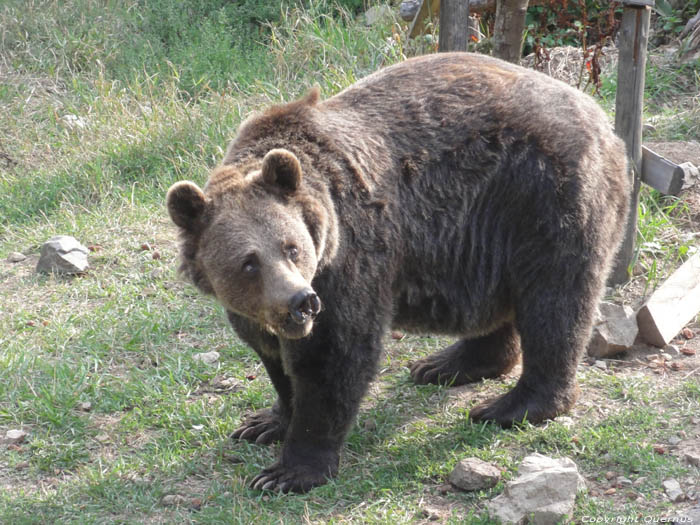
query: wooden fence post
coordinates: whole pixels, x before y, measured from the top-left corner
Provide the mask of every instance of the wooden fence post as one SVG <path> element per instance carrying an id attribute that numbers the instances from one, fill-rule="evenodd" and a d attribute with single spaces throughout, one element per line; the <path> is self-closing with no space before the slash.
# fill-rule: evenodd
<path id="1" fill-rule="evenodd" d="M 440 30 L 438 48 L 439 52 L 454 51 L 466 51 L 468 42 L 469 0 L 441 0 L 440 4 L 439 27 Z"/>
<path id="2" fill-rule="evenodd" d="M 629 279 L 628 268 L 633 258 L 637 221 L 637 212 L 642 164 L 642 116 L 646 58 L 651 7 L 655 0 L 623 0 L 624 10 L 620 29 L 618 33 L 619 46 L 618 77 L 616 100 L 615 131 L 625 142 L 631 166 L 630 177 L 633 181 L 630 203 L 631 208 L 627 223 L 625 237 L 616 259 L 614 268 L 608 284 L 622 284 Z"/>

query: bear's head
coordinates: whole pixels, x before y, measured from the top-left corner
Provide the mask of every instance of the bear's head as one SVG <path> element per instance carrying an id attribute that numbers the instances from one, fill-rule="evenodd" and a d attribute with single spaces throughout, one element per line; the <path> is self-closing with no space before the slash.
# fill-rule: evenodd
<path id="1" fill-rule="evenodd" d="M 240 165 L 224 165 L 212 172 L 204 191 L 190 181 L 178 182 L 169 189 L 166 200 L 169 213 L 173 221 L 181 230 L 181 270 L 200 290 L 213 295 L 228 310 L 254 321 L 269 332 L 288 339 L 297 339 L 308 335 L 321 308 L 321 301 L 310 285 L 320 265 L 328 258 L 329 216 L 322 202 L 304 183 L 300 162 L 294 154 L 284 149 L 273 149 L 266 154 L 261 162 L 253 160 Z"/>

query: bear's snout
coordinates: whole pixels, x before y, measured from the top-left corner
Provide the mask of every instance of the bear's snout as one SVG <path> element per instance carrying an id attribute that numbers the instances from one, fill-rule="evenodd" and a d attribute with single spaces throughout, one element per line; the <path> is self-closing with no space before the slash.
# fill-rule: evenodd
<path id="1" fill-rule="evenodd" d="M 298 324 L 303 324 L 310 319 L 314 319 L 321 309 L 321 301 L 315 292 L 311 288 L 308 288 L 296 293 L 291 299 L 288 305 L 288 311 L 293 321 Z"/>

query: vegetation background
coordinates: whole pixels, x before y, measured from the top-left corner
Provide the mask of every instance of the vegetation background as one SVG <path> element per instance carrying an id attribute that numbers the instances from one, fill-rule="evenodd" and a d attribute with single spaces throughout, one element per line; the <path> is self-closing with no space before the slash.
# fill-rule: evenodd
<path id="1" fill-rule="evenodd" d="M 163 206 L 164 192 L 176 180 L 190 179 L 203 184 L 245 115 L 272 103 L 291 100 L 316 83 L 327 98 L 366 74 L 416 53 L 433 51 L 433 40 L 405 43 L 403 26 L 392 17 L 368 27 L 360 13 L 381 2 L 317 0 L 293 3 L 258 0 L 3 0 L 0 11 L 0 256 L 16 250 L 29 256 L 22 264 L 0 263 L 0 439 L 8 429 L 23 428 L 29 435 L 23 443 L 0 446 L 0 523 L 9 523 L 346 523 L 401 523 L 431 519 L 455 523 L 491 523 L 482 504 L 503 490 L 503 483 L 481 493 L 458 493 L 445 486 L 446 476 L 459 459 L 474 455 L 502 466 L 507 481 L 525 454 L 535 451 L 575 459 L 591 488 L 577 500 L 576 516 L 669 515 L 677 511 L 664 498 L 660 483 L 669 476 L 679 479 L 689 495 L 698 492 L 698 470 L 655 448 L 673 436 L 691 437 L 700 430 L 700 389 L 696 375 L 662 373 L 610 362 L 607 370 L 581 365 L 584 399 L 569 419 L 507 431 L 488 425 L 472 425 L 465 416 L 471 404 L 508 388 L 515 376 L 458 389 L 412 386 L 405 365 L 450 341 L 426 335 L 387 340 L 387 353 L 379 376 L 348 439 L 338 480 L 300 497 L 250 491 L 248 481 L 274 458 L 278 451 L 228 439 L 247 412 L 270 405 L 274 393 L 253 353 L 235 339 L 220 308 L 176 277 L 176 237 Z M 635 281 L 648 289 L 694 250 L 695 238 L 682 232 L 695 212 L 682 200 L 644 191 Z M 650 64 L 647 82 L 649 115 L 659 117 L 652 136 L 658 140 L 700 140 L 698 64 L 680 66 L 661 60 Z M 72 234 L 91 248 L 91 270 L 77 279 L 34 274 L 40 244 L 55 234 Z M 530 14 L 527 45 L 580 45 L 580 32 L 604 6 L 589 0 L 585 17 L 571 1 L 570 28 L 534 9 Z M 662 44 L 700 7 L 694 0 L 684 8 L 655 16 Z M 615 73 L 605 76 L 598 97 L 609 112 L 614 107 Z M 609 494 L 609 472 L 635 480 L 635 486 Z M 215 349 L 222 357 L 211 366 L 192 358 Z"/>

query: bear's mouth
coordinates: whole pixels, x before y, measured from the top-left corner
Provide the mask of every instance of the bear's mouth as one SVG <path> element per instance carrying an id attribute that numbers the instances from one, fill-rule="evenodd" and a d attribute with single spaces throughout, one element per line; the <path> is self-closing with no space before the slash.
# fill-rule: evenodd
<path id="1" fill-rule="evenodd" d="M 315 314 L 305 314 L 298 316 L 294 316 L 288 313 L 285 317 L 283 322 L 276 328 L 277 335 L 289 339 L 299 339 L 305 337 L 310 333 L 313 326 L 313 322 L 316 316 Z"/>

